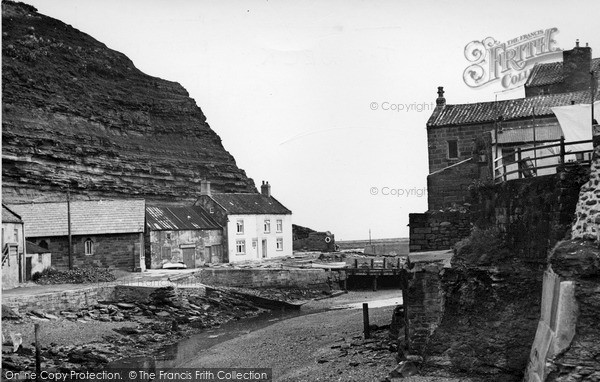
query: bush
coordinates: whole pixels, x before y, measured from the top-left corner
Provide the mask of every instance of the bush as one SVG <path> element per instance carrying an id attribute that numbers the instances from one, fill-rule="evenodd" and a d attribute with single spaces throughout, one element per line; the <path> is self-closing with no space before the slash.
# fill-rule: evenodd
<path id="1" fill-rule="evenodd" d="M 501 232 L 496 227 L 492 227 L 483 229 L 476 226 L 471 232 L 470 236 L 458 242 L 455 246 L 457 259 L 467 262 L 479 265 L 485 265 L 498 262 L 506 259 L 510 256 L 510 252 Z"/>

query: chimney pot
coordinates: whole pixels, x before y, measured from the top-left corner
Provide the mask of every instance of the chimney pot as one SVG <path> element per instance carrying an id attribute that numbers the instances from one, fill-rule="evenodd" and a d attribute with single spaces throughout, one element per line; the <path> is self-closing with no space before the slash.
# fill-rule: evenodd
<path id="1" fill-rule="evenodd" d="M 439 86 L 438 89 L 437 94 L 438 92 L 438 97 L 436 100 L 436 105 L 441 106 L 445 106 L 446 104 L 446 100 L 444 97 L 444 93 L 445 93 L 442 86 Z"/>
<path id="2" fill-rule="evenodd" d="M 270 197 L 271 195 L 271 187 L 268 182 L 263 181 L 262 185 L 261 186 L 261 194 L 265 196 Z"/>
<path id="3" fill-rule="evenodd" d="M 200 184 L 201 184 L 201 195 L 211 196 L 211 192 L 210 181 L 204 180 L 202 180 Z"/>
<path id="4" fill-rule="evenodd" d="M 576 47 L 579 47 L 579 39 L 576 39 Z"/>

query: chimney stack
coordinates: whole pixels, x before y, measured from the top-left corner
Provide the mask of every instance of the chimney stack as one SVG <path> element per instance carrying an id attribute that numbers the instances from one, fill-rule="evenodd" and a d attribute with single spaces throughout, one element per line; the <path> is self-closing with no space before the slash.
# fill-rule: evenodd
<path id="1" fill-rule="evenodd" d="M 206 180 L 202 180 L 200 184 L 201 186 L 201 195 L 211 196 L 211 192 L 210 181 Z"/>
<path id="2" fill-rule="evenodd" d="M 444 91 L 442 86 L 439 86 L 438 89 L 437 94 L 438 92 L 438 97 L 436 100 L 436 105 L 439 106 L 445 106 L 446 104 L 446 100 L 444 97 Z"/>
<path id="3" fill-rule="evenodd" d="M 261 194 L 265 196 L 270 197 L 271 195 L 271 187 L 268 182 L 262 181 L 261 190 Z"/>

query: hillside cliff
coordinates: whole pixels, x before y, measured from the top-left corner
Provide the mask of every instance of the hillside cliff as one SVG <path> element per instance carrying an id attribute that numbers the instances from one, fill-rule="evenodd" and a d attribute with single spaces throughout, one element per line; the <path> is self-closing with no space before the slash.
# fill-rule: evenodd
<path id="1" fill-rule="evenodd" d="M 122 197 L 146 198 L 151 203 L 167 202 L 184 203 L 195 200 L 200 191 L 199 181 L 204 178 L 210 180 L 214 189 L 225 192 L 256 192 L 254 182 L 237 166 L 233 157 L 224 148 L 218 135 L 210 128 L 202 111 L 181 85 L 144 74 L 124 55 L 111 49 L 89 36 L 58 20 L 39 14 L 35 8 L 25 4 L 2 1 L 2 79 L 3 83 L 2 144 L 2 194 L 4 202 L 62 199 L 68 187 L 75 198 Z"/>

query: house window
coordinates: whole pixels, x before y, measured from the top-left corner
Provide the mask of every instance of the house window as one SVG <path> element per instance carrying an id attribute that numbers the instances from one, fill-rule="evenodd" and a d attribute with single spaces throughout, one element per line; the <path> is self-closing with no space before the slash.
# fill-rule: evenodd
<path id="1" fill-rule="evenodd" d="M 270 233 L 270 221 L 269 219 L 265 219 L 264 222 L 264 233 Z"/>
<path id="2" fill-rule="evenodd" d="M 281 233 L 283 229 L 283 223 L 282 219 L 278 219 L 276 225 L 276 229 L 278 233 Z"/>
<path id="3" fill-rule="evenodd" d="M 87 239 L 84 243 L 84 251 L 85 255 L 93 255 L 93 242 L 91 239 Z"/>
<path id="4" fill-rule="evenodd" d="M 276 250 L 279 251 L 283 251 L 283 238 L 277 238 L 276 241 Z"/>
<path id="5" fill-rule="evenodd" d="M 506 164 L 515 162 L 515 148 L 513 147 L 510 147 L 506 148 L 502 148 L 502 152 L 503 162 Z"/>
<path id="6" fill-rule="evenodd" d="M 214 213 L 214 209 L 213 206 L 210 206 L 209 209 L 209 213 L 212 214 Z"/>
<path id="7" fill-rule="evenodd" d="M 166 240 L 171 240 L 171 233 L 166 233 Z"/>
<path id="8" fill-rule="evenodd" d="M 245 240 L 236 240 L 236 255 L 244 255 L 245 253 Z"/>
<path id="9" fill-rule="evenodd" d="M 237 220 L 237 231 L 236 229 L 237 234 L 243 234 L 244 232 L 244 221 L 242 220 Z"/>
<path id="10" fill-rule="evenodd" d="M 448 142 L 447 140 L 448 148 L 448 159 L 457 159 L 458 157 L 458 144 L 457 140 L 449 140 Z"/>

